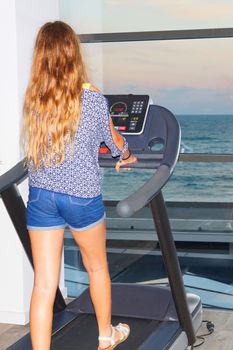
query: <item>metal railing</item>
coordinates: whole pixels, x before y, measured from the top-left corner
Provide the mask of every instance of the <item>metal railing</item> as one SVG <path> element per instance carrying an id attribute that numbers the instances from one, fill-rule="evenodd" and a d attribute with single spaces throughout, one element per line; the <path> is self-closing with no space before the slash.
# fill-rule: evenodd
<path id="1" fill-rule="evenodd" d="M 108 43 L 119 42 L 146 41 L 167 40 L 202 39 L 225 38 L 233 37 L 233 28 L 211 28 L 209 29 L 202 29 L 180 30 L 158 31 L 125 32 L 111 33 L 103 33 L 81 34 L 79 36 L 82 43 Z"/>

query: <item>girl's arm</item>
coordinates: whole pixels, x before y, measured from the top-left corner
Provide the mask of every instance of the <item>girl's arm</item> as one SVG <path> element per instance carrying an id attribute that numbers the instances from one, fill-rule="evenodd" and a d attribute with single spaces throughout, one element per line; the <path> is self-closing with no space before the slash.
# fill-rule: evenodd
<path id="1" fill-rule="evenodd" d="M 124 146 L 124 139 L 117 131 L 114 127 L 114 125 L 112 121 L 112 119 L 110 116 L 110 127 L 112 135 L 113 140 L 117 147 L 121 150 L 123 150 Z M 122 158 L 126 158 L 128 157 L 130 152 L 128 148 L 124 151 Z"/>
<path id="2" fill-rule="evenodd" d="M 119 172 L 121 166 L 129 163 L 133 163 L 137 161 L 137 159 L 131 152 L 128 148 L 128 144 L 125 138 L 120 134 L 117 131 L 114 127 L 111 116 L 109 115 L 109 111 L 108 104 L 106 98 L 102 95 L 100 95 L 102 100 L 101 103 L 102 114 L 101 117 L 101 125 L 103 140 L 108 148 L 109 148 L 111 152 L 113 157 L 116 156 L 120 156 L 119 160 L 116 164 L 115 169 Z M 93 87 L 94 90 L 98 91 L 98 88 Z"/>
<path id="3" fill-rule="evenodd" d="M 128 148 L 124 150 L 121 160 L 117 162 L 115 168 L 117 172 L 119 172 L 121 166 L 126 165 L 130 163 L 134 163 L 137 162 L 137 159 L 131 152 Z M 111 116 L 110 118 L 110 127 L 112 135 L 113 140 L 117 147 L 121 150 L 123 150 L 125 142 L 123 137 L 117 132 L 112 121 Z"/>

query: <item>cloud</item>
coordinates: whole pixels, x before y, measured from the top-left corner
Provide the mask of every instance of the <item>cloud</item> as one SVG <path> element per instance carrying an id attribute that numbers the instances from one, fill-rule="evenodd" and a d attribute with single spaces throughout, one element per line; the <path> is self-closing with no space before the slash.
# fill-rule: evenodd
<path id="1" fill-rule="evenodd" d="M 112 93 L 143 93 L 151 95 L 155 103 L 158 103 L 178 113 L 218 113 L 232 113 L 232 99 L 233 73 L 231 68 L 233 57 L 233 49 L 230 44 L 232 39 L 209 39 L 207 40 L 194 40 L 133 43 L 129 44 L 125 43 L 119 47 L 119 44 L 106 45 L 103 52 L 104 62 L 104 82 L 105 92 Z"/>
<path id="2" fill-rule="evenodd" d="M 233 11 L 233 4 L 231 0 L 174 0 L 142 0 L 106 0 L 105 3 L 112 3 L 116 4 L 132 6 L 132 10 L 134 9 L 133 7 L 137 6 L 145 9 L 148 8 L 149 10 L 154 9 L 162 12 L 166 15 L 170 15 L 173 17 L 182 18 L 187 16 L 190 18 L 219 18 L 219 16 L 231 16 L 232 19 Z"/>
<path id="3" fill-rule="evenodd" d="M 171 110 L 175 113 L 180 114 L 200 114 L 204 113 L 213 114 L 232 114 L 232 100 L 230 102 L 231 90 L 222 91 L 220 92 L 216 89 L 189 88 L 181 87 L 177 89 L 157 89 L 155 97 L 156 103 L 166 107 Z"/>
<path id="4" fill-rule="evenodd" d="M 233 18 L 233 3 L 229 3 L 228 1 L 212 1 L 194 0 L 196 1 L 191 0 L 175 1 L 176 0 L 158 1 L 154 2 L 149 0 L 145 0 L 151 5 L 154 3 L 155 7 L 160 9 L 161 12 L 165 15 L 169 15 L 174 18 L 181 19 L 189 19 L 195 20 L 204 19 L 207 21 L 217 19 L 218 21 L 221 16 L 222 20 L 224 17 L 229 18 L 227 17 Z"/>
<path id="5" fill-rule="evenodd" d="M 124 44 L 120 50 L 118 44 L 107 45 L 103 47 L 104 68 L 111 79 L 118 83 L 120 80 L 125 83 L 130 80 L 133 84 L 142 84 L 146 81 L 149 86 L 177 88 L 181 85 L 186 87 L 205 88 L 232 89 L 233 83 L 233 73 L 231 68 L 233 59 L 233 48 L 230 44 L 232 39 L 211 39 L 207 40 L 201 40 L 153 42 Z"/>
<path id="6" fill-rule="evenodd" d="M 142 0 L 104 0 L 104 29 L 107 31 L 132 31 L 155 30 L 184 29 L 192 28 L 231 27 L 232 25 L 233 11 L 233 2 L 228 0 Z"/>

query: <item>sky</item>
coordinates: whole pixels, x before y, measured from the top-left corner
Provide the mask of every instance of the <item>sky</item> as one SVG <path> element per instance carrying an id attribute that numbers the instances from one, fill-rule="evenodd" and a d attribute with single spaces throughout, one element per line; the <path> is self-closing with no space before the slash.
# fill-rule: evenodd
<path id="1" fill-rule="evenodd" d="M 212 39 L 190 40 L 161 41 L 147 42 L 98 44 L 103 64 L 99 71 L 103 75 L 104 87 L 104 93 L 145 93 L 151 95 L 154 103 L 162 105 L 170 109 L 177 114 L 233 114 L 233 71 L 232 67 L 233 57 L 233 38 L 226 39 Z M 205 28 L 232 28 L 233 8 L 233 0 L 100 0 L 60 0 L 60 8 L 61 18 L 73 26 L 77 33 L 141 31 Z M 83 50 L 90 63 L 90 72 L 98 70 L 96 45 L 86 44 Z"/>

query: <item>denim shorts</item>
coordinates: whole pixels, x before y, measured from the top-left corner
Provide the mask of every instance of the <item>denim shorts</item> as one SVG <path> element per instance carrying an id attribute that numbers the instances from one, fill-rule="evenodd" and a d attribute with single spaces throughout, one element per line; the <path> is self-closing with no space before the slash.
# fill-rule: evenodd
<path id="1" fill-rule="evenodd" d="M 26 221 L 28 230 L 42 230 L 64 228 L 67 226 L 73 230 L 82 231 L 90 228 L 101 222 L 105 217 L 104 205 L 103 204 L 102 195 L 92 198 L 83 198 L 55 192 L 29 186 L 29 194 L 26 211 Z"/>

